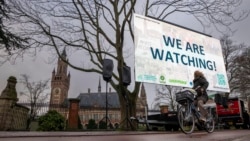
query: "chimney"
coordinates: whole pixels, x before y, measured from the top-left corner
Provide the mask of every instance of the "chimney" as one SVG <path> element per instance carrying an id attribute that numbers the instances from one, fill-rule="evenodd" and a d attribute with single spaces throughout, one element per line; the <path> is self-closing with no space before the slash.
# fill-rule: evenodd
<path id="1" fill-rule="evenodd" d="M 88 88 L 88 92 L 90 95 L 90 88 Z"/>

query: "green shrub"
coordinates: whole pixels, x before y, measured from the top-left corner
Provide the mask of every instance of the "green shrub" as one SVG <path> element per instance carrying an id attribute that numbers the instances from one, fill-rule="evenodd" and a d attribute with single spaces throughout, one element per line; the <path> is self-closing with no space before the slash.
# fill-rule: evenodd
<path id="1" fill-rule="evenodd" d="M 106 129 L 107 127 L 107 125 L 105 121 L 100 121 L 99 124 L 99 129 Z"/>
<path id="2" fill-rule="evenodd" d="M 45 115 L 41 116 L 38 120 L 38 127 L 39 125 L 38 130 L 41 131 L 61 131 L 65 129 L 65 119 L 61 114 L 54 110 L 52 110 L 48 111 Z"/>
<path id="3" fill-rule="evenodd" d="M 94 119 L 90 119 L 87 125 L 87 129 L 97 129 L 97 124 L 96 124 Z"/>

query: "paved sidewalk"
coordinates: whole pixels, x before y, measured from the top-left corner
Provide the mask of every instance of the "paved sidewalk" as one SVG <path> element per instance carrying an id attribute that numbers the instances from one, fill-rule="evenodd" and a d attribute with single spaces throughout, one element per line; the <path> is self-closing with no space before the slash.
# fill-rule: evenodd
<path id="1" fill-rule="evenodd" d="M 204 132 L 196 132 L 190 135 L 186 135 L 181 132 L 177 132 L 155 131 L 95 131 L 63 132 L 35 132 L 9 131 L 11 132 L 6 131 L 0 132 L 0 140 L 7 141 L 42 141 L 46 140 L 55 141 L 82 140 L 87 141 L 116 141 L 120 140 L 127 141 L 133 141 L 137 140 L 144 141 L 153 141 L 151 140 L 164 141 L 166 140 L 171 141 L 202 141 L 200 140 L 207 141 L 249 141 L 250 135 L 250 130 L 225 130 L 223 131 L 217 131 L 211 134 Z"/>
<path id="2" fill-rule="evenodd" d="M 72 132 L 59 132 L 61 131 L 55 132 L 42 132 L 30 131 L 32 132 L 26 131 L 0 131 L 0 138 L 17 137 L 59 137 L 76 136 L 103 136 L 120 135 L 132 135 L 149 134 L 153 134 L 174 133 L 178 133 L 180 132 L 175 132 L 157 131 L 136 131 L 90 131 Z"/>

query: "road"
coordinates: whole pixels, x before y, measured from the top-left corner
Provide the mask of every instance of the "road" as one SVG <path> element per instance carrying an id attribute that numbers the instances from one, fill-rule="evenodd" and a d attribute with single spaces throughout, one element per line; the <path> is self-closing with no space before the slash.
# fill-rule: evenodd
<path id="1" fill-rule="evenodd" d="M 182 132 L 120 132 L 116 131 L 92 132 L 0 132 L 0 141 L 56 141 L 76 141 L 80 140 L 85 141 L 185 141 L 223 141 L 250 141 L 250 130 L 220 130 L 213 133 L 207 133 L 204 131 L 197 131 L 190 135 L 183 134 Z"/>

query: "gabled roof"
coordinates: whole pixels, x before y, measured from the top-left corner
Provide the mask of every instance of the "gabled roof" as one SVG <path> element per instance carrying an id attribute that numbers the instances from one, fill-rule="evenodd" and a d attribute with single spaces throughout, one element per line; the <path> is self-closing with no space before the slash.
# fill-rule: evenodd
<path id="1" fill-rule="evenodd" d="M 99 92 L 95 93 L 80 93 L 78 97 L 76 98 L 80 99 L 79 107 L 92 107 L 105 108 L 106 106 L 106 92 L 102 93 L 103 92 Z M 109 91 L 107 94 L 108 108 L 120 108 L 120 104 L 118 94 L 114 92 L 109 93 Z"/>

